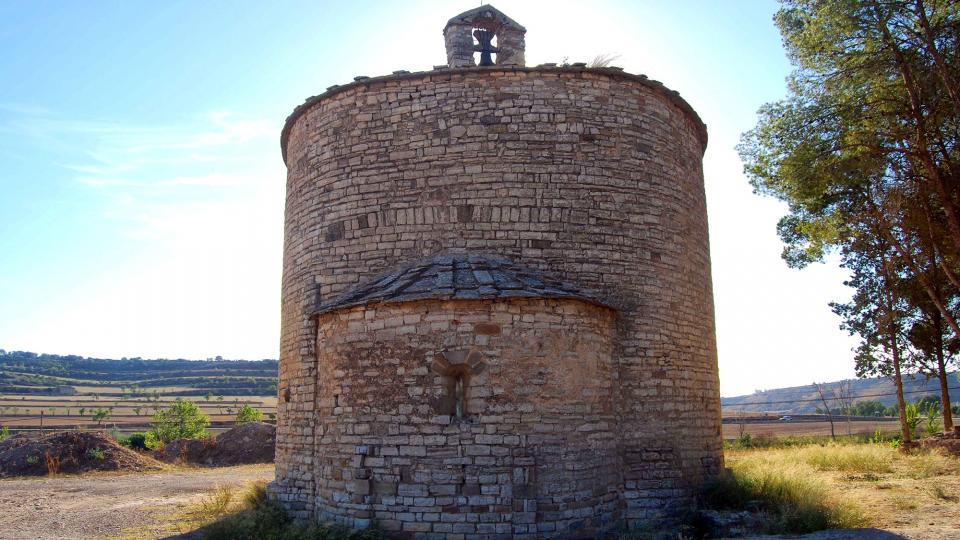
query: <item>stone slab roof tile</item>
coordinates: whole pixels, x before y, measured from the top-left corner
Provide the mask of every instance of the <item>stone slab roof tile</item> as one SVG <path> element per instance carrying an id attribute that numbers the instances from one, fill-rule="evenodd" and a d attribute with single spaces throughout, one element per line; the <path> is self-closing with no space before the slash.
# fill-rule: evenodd
<path id="1" fill-rule="evenodd" d="M 598 305 L 607 305 L 570 284 L 555 279 L 538 271 L 510 261 L 493 257 L 463 254 L 438 256 L 399 267 L 361 283 L 330 300 L 319 304 L 313 314 L 318 315 L 344 308 L 367 304 L 396 303 L 420 300 L 466 300 L 508 298 L 566 298 L 577 299 Z"/>

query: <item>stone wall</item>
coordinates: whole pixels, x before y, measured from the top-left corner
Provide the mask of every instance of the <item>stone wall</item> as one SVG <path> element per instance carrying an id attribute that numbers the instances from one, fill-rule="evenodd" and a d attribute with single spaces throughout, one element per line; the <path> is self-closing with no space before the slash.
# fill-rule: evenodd
<path id="1" fill-rule="evenodd" d="M 575 300 L 515 300 L 503 301 L 413 302 L 342 310 L 320 316 L 315 465 L 317 517 L 363 527 L 374 517 L 388 531 L 434 533 L 531 536 L 551 534 L 594 536 L 617 522 L 621 472 L 614 415 L 616 367 L 613 361 L 614 311 Z M 450 392 L 436 356 L 445 354 L 452 363 L 469 363 L 464 416 L 459 419 L 445 401 Z"/>
<path id="2" fill-rule="evenodd" d="M 308 318 L 311 308 L 364 278 L 407 261 L 454 249 L 500 255 L 563 278 L 603 299 L 618 310 L 616 357 L 620 387 L 617 417 L 624 477 L 620 492 L 624 516 L 631 525 L 659 519 L 722 466 L 719 399 L 707 225 L 702 170 L 705 129 L 688 105 L 658 83 L 610 69 L 494 68 L 437 71 L 370 79 L 332 90 L 297 109 L 284 130 L 283 147 L 288 170 L 285 237 L 276 492 L 289 508 L 312 517 L 314 410 L 312 381 L 316 380 L 316 323 Z"/>

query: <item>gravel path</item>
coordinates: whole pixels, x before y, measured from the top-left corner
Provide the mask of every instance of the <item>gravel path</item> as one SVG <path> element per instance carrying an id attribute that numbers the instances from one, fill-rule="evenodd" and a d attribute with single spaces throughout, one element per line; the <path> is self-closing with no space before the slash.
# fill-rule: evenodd
<path id="1" fill-rule="evenodd" d="M 0 539 L 29 539 L 33 540 L 88 539 L 116 536 L 126 529 L 148 526 L 158 521 L 158 517 L 172 512 L 178 507 L 196 500 L 217 485 L 240 485 L 257 480 L 273 480 L 275 467 L 270 464 L 206 469 L 177 470 L 145 474 L 90 474 L 78 476 L 0 480 Z"/>

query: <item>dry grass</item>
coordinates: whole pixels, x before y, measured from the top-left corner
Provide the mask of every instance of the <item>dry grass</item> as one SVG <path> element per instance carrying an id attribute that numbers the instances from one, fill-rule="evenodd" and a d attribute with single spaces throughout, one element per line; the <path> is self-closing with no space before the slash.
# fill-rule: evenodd
<path id="1" fill-rule="evenodd" d="M 220 486 L 218 485 L 208 494 L 204 497 L 195 509 L 195 514 L 200 521 L 211 521 L 229 513 L 235 500 L 234 493 L 234 488 L 227 486 Z"/>
<path id="2" fill-rule="evenodd" d="M 960 493 L 960 460 L 934 452 L 920 451 L 904 454 L 888 444 L 821 442 L 783 448 L 733 449 L 726 451 L 726 464 L 748 495 L 763 502 L 777 519 L 771 525 L 771 532 L 799 532 L 827 525 L 834 527 L 872 526 L 886 529 L 912 531 L 922 518 L 924 528 L 948 531 L 943 538 L 960 533 L 960 500 L 955 494 Z"/>
<path id="3" fill-rule="evenodd" d="M 870 520 L 861 507 L 832 492 L 829 482 L 817 475 L 818 469 L 808 463 L 808 456 L 789 454 L 801 454 L 791 450 L 756 450 L 727 463 L 732 473 L 720 482 L 708 496 L 708 503 L 715 506 L 737 509 L 756 505 L 770 517 L 766 533 L 803 533 L 832 528 L 848 528 L 869 526 Z"/>

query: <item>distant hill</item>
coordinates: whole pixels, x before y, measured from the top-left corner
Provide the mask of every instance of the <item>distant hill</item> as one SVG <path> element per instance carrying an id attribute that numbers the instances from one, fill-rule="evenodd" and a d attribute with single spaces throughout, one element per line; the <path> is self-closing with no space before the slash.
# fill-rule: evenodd
<path id="1" fill-rule="evenodd" d="M 65 356 L 18 351 L 7 352 L 0 349 L 0 394 L 68 394 L 75 391 L 76 387 L 89 387 L 120 388 L 131 394 L 148 394 L 162 387 L 164 395 L 204 395 L 210 393 L 216 395 L 276 395 L 277 389 L 278 361 L 273 359 L 255 360 L 228 360 L 220 358 L 203 360 L 122 358 L 118 359 L 87 358 L 73 355 Z"/>
<path id="2" fill-rule="evenodd" d="M 809 385 L 761 391 L 749 395 L 721 398 L 722 407 L 732 410 L 748 412 L 774 412 L 798 414 L 811 413 L 823 407 L 814 386 Z M 865 401 L 878 401 L 887 406 L 896 404 L 895 387 L 892 379 L 885 377 L 850 379 L 854 402 Z M 904 377 L 904 386 L 905 398 L 909 401 L 914 401 L 926 395 L 940 395 L 940 388 L 937 379 L 925 380 L 922 376 Z M 948 374 L 948 385 L 952 402 L 960 401 L 960 382 L 957 378 L 957 372 Z M 833 390 L 842 380 L 824 384 L 825 393 Z"/>

